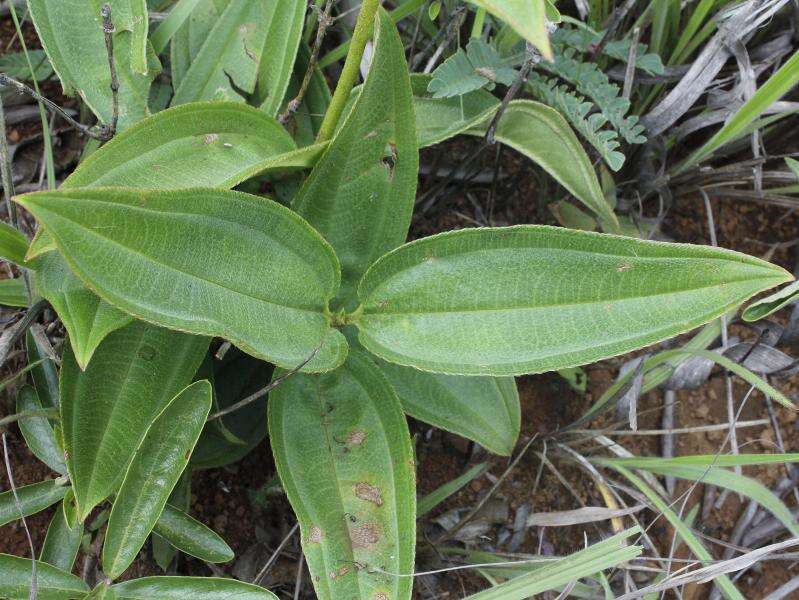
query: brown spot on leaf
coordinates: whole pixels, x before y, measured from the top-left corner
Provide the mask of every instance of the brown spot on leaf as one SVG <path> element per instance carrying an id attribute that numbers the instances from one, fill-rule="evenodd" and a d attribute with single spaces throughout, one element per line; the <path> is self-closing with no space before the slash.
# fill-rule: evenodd
<path id="1" fill-rule="evenodd" d="M 358 498 L 372 503 L 378 506 L 382 506 L 383 504 L 381 489 L 366 482 L 358 482 L 355 487 L 355 493 Z"/>
<path id="2" fill-rule="evenodd" d="M 623 272 L 625 271 L 633 268 L 633 265 L 627 262 L 622 262 L 617 269 L 618 272 Z"/>
<path id="3" fill-rule="evenodd" d="M 309 531 L 308 541 L 312 543 L 321 543 L 323 538 L 323 534 L 321 528 L 316 525 L 312 525 Z"/>
<path id="4" fill-rule="evenodd" d="M 353 549 L 367 549 L 379 542 L 381 534 L 378 523 L 371 522 L 369 523 L 364 523 L 355 527 L 350 528 L 349 533 Z"/>
<path id="5" fill-rule="evenodd" d="M 350 572 L 349 568 L 345 566 L 346 567 L 342 567 L 336 571 L 332 571 L 328 574 L 331 580 L 335 580 L 346 575 Z"/>
<path id="6" fill-rule="evenodd" d="M 203 139 L 204 143 L 206 146 L 218 141 L 220 138 L 219 134 L 213 133 L 209 133 L 211 134 L 204 134 Z"/>
<path id="7" fill-rule="evenodd" d="M 372 596 L 372 600 L 389 600 L 389 595 L 383 592 L 377 592 Z"/>
<path id="8" fill-rule="evenodd" d="M 363 444 L 366 439 L 367 435 L 364 431 L 360 430 L 354 430 L 347 434 L 346 440 L 348 445 L 359 446 Z"/>

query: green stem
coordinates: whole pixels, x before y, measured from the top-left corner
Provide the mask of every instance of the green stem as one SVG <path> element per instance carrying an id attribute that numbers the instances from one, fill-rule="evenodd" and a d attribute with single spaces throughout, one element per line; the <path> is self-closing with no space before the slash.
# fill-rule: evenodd
<path id="1" fill-rule="evenodd" d="M 478 8 L 476 12 L 472 28 L 471 34 L 470 38 L 481 38 L 486 15 L 486 8 Z"/>
<path id="2" fill-rule="evenodd" d="M 363 0 L 342 72 L 338 82 L 330 105 L 326 113 L 317 138 L 318 142 L 326 141 L 332 138 L 351 91 L 357 81 L 361 61 L 366 44 L 372 33 L 375 16 L 381 0 Z"/>

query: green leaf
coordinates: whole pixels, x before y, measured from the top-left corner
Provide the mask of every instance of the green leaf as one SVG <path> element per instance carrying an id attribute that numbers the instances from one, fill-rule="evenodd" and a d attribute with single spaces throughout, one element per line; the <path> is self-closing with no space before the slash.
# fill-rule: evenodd
<path id="1" fill-rule="evenodd" d="M 155 598 L 159 600 L 185 600 L 189 597 L 193 600 L 278 600 L 275 595 L 261 587 L 227 578 L 203 577 L 168 577 L 148 577 L 115 584 L 112 589 L 116 592 L 118 600 L 151 600 Z"/>
<path id="2" fill-rule="evenodd" d="M 87 369 L 81 373 L 69 348 L 64 353 L 61 377 L 61 407 L 63 434 L 68 457 L 67 463 L 74 489 L 79 521 L 83 520 L 96 505 L 115 492 L 135 451 L 150 425 L 173 397 L 190 382 L 208 347 L 209 339 L 170 331 L 135 321 L 131 325 L 110 334 L 99 347 Z"/>
<path id="3" fill-rule="evenodd" d="M 518 100 L 510 103 L 501 118 L 495 133 L 495 139 L 520 152 L 539 165 L 585 205 L 612 227 L 618 228 L 618 220 L 605 198 L 590 159 L 566 120 L 554 109 L 538 102 L 526 100 Z M 491 119 L 487 119 L 482 125 L 468 131 L 470 135 L 484 136 Z"/>
<path id="4" fill-rule="evenodd" d="M 163 511 L 154 526 L 153 531 L 162 537 L 180 551 L 205 561 L 215 563 L 223 563 L 234 559 L 234 553 L 221 537 L 208 527 L 193 518 L 181 510 L 166 503 Z"/>
<path id="5" fill-rule="evenodd" d="M 479 38 L 472 38 L 469 42 L 465 51 L 460 48 L 443 62 L 433 73 L 427 89 L 436 98 L 448 98 L 460 96 L 487 86 L 491 90 L 496 82 L 509 86 L 513 83 L 517 76 L 516 70 L 512 68 L 510 61 L 503 59 L 493 47 Z"/>
<path id="6" fill-rule="evenodd" d="M 381 361 L 377 364 L 388 378 L 402 403 L 405 412 L 415 418 L 437 427 L 457 434 L 474 441 L 495 453 L 506 456 L 511 454 L 518 438 L 520 427 L 520 404 L 514 378 L 473 377 L 433 374 Z"/>
<path id="7" fill-rule="evenodd" d="M 35 259 L 33 264 L 37 274 L 37 288 L 40 294 L 50 302 L 67 330 L 71 347 L 80 368 L 85 370 L 98 346 L 108 334 L 125 326 L 132 322 L 133 318 L 104 301 L 86 287 L 81 280 L 76 277 L 62 256 L 57 252 L 49 252 Z"/>
<path id="8" fill-rule="evenodd" d="M 61 478 L 48 480 L 33 484 L 22 486 L 16 488 L 16 496 L 19 501 L 19 508 L 12 490 L 0 493 L 0 526 L 7 524 L 20 518 L 20 507 L 22 515 L 26 517 L 37 513 L 61 500 L 64 496 L 68 487 L 62 477 Z"/>
<path id="9" fill-rule="evenodd" d="M 21 266 L 25 266 L 25 255 L 28 249 L 29 243 L 27 239 L 19 230 L 4 222 L 0 222 L 0 260 L 5 260 Z"/>
<path id="10" fill-rule="evenodd" d="M 207 423 L 191 457 L 192 466 L 196 468 L 218 468 L 238 461 L 250 452 L 266 435 L 267 430 L 266 413 L 267 400 L 265 396 L 233 412 Z M 214 411 L 226 408 L 268 385 L 271 378 L 270 370 L 265 367 L 264 363 L 234 349 L 229 349 L 222 361 L 214 361 L 212 374 L 215 394 Z"/>
<path id="11" fill-rule="evenodd" d="M 59 407 L 59 384 L 58 373 L 54 362 L 29 329 L 26 333 L 27 356 L 29 365 L 36 365 L 31 370 L 33 384 L 42 407 L 53 408 Z"/>
<path id="12" fill-rule="evenodd" d="M 18 421 L 18 426 L 28 447 L 34 455 L 51 469 L 60 474 L 66 474 L 67 470 L 64 458 L 64 454 L 58 443 L 52 426 L 46 417 L 30 417 Z M 43 407 L 35 388 L 27 385 L 21 388 L 17 396 L 16 408 L 17 412 L 30 411 L 41 411 Z"/>
<path id="13" fill-rule="evenodd" d="M 37 575 L 37 600 L 70 600 L 83 597 L 89 592 L 89 588 L 80 578 L 46 563 L 37 561 L 36 565 Z M 30 596 L 29 591 L 32 572 L 32 560 L 5 554 L 0 554 L 0 571 L 3 575 L 0 579 L 0 596 L 12 600 L 29 600 Z"/>
<path id="14" fill-rule="evenodd" d="M 547 59 L 552 59 L 552 53 L 546 25 L 546 9 L 544 0 L 467 0 L 472 4 L 484 8 L 490 13 L 509 24 L 516 32 L 533 45 Z"/>
<path id="15" fill-rule="evenodd" d="M 346 355 L 346 339 L 331 327 L 326 313 L 328 300 L 336 293 L 340 277 L 337 257 L 320 236 L 292 211 L 268 199 L 235 192 L 211 189 L 164 191 L 90 188 L 31 194 L 15 199 L 28 208 L 51 233 L 74 272 L 107 302 L 137 317 L 169 328 L 228 339 L 250 354 L 292 369 L 318 351 L 306 369 L 326 370 L 338 366 Z"/>
<path id="16" fill-rule="evenodd" d="M 209 381 L 203 380 L 192 384 L 178 394 L 157 417 L 149 428 L 131 461 L 117 495 L 109 518 L 102 556 L 104 572 L 112 579 L 119 577 L 135 559 L 164 508 L 171 493 L 187 465 L 191 454 L 210 410 L 212 401 L 212 389 Z"/>
<path id="17" fill-rule="evenodd" d="M 161 54 L 164 50 L 169 42 L 175 34 L 187 20 L 195 8 L 200 2 L 200 0 L 178 0 L 170 11 L 166 18 L 153 32 L 150 38 L 151 43 L 156 54 Z"/>
<path id="18" fill-rule="evenodd" d="M 634 545 L 628 545 L 628 539 L 641 533 L 640 528 L 635 527 L 618 534 L 564 558 L 555 559 L 544 567 L 535 570 L 473 595 L 468 596 L 465 600 L 522 600 L 580 579 L 624 563 L 641 555 L 643 547 Z"/>
<path id="19" fill-rule="evenodd" d="M 711 563 L 714 559 L 704 546 L 702 542 L 661 497 L 646 483 L 623 466 L 618 465 L 614 467 L 647 497 L 657 511 L 665 517 L 697 558 L 702 561 Z M 728 600 L 745 600 L 727 575 L 722 574 L 716 577 L 713 582 Z"/>
<path id="20" fill-rule="evenodd" d="M 343 367 L 325 375 L 294 375 L 273 391 L 268 405 L 270 439 L 279 475 L 300 524 L 302 544 L 318 597 L 323 600 L 346 598 L 372 599 L 384 595 L 394 600 L 410 599 L 413 581 L 411 577 L 388 577 L 355 567 L 355 562 L 378 566 L 389 573 L 409 574 L 413 572 L 415 540 L 415 488 L 411 441 L 401 406 L 389 383 L 369 358 L 359 350 L 353 349 Z"/>
<path id="21" fill-rule="evenodd" d="M 42 45 L 63 85 L 66 95 L 78 94 L 103 123 L 110 123 L 112 114 L 111 79 L 100 14 L 100 3 L 90 2 L 71 3 L 60 0 L 29 0 L 28 7 Z M 142 65 L 142 53 L 147 51 L 145 46 L 148 21 L 145 14 L 142 20 L 142 0 L 110 0 L 115 31 L 113 35 L 115 59 L 119 82 L 119 131 L 123 130 L 148 114 L 148 95 L 151 82 L 160 69 L 157 59 L 150 49 Z"/>
<path id="22" fill-rule="evenodd" d="M 64 183 L 64 187 L 128 186 L 142 188 L 174 189 L 200 186 L 230 188 L 258 173 L 261 164 L 296 149 L 294 142 L 276 120 L 249 106 L 228 102 L 197 102 L 167 109 L 141 121 L 106 144 L 83 161 Z"/>
<path id="23" fill-rule="evenodd" d="M 799 296 L 799 282 L 794 282 L 775 293 L 754 302 L 744 309 L 742 316 L 743 320 L 749 322 L 757 321 L 767 317 L 786 306 L 795 302 Z"/>
<path id="24" fill-rule="evenodd" d="M 14 279 L 0 279 L 0 305 L 4 306 L 17 307 L 23 308 L 28 306 L 28 298 L 24 282 L 22 278 Z"/>
<path id="25" fill-rule="evenodd" d="M 0 57 L 0 72 L 19 80 L 31 80 L 31 71 L 26 57 L 24 52 L 18 52 L 16 53 L 7 53 Z M 45 80 L 53 75 L 53 71 L 52 66 L 43 50 L 26 50 L 34 71 L 36 80 L 40 82 Z"/>
<path id="26" fill-rule="evenodd" d="M 478 476 L 486 472 L 488 464 L 486 462 L 475 465 L 463 474 L 444 484 L 432 492 L 419 499 L 417 506 L 417 518 L 420 518 L 428 513 L 441 503 L 464 487 Z"/>
<path id="27" fill-rule="evenodd" d="M 542 372 L 586 364 L 661 341 L 719 317 L 755 294 L 793 278 L 783 269 L 752 257 L 719 248 L 655 242 L 535 225 L 461 230 L 418 240 L 389 253 L 372 266 L 358 286 L 363 306 L 351 317 L 358 324 L 362 345 L 385 360 L 438 373 L 504 375 Z"/>
<path id="28" fill-rule="evenodd" d="M 42 547 L 39 560 L 50 564 L 67 572 L 71 572 L 80 546 L 84 531 L 82 524 L 76 524 L 71 528 L 65 519 L 63 507 L 58 507 L 54 512 L 46 533 Z"/>
<path id="29" fill-rule="evenodd" d="M 256 101 L 269 116 L 276 116 L 282 106 L 297 54 L 305 19 L 306 4 L 292 0 L 275 0 L 277 1 L 265 3 L 268 15 L 266 22 L 268 30 L 259 66 L 256 94 Z"/>
<path id="30" fill-rule="evenodd" d="M 84 600 L 118 600 L 116 593 L 110 585 L 110 583 L 103 581 L 94 588 L 89 595 L 85 596 Z"/>
<path id="31" fill-rule="evenodd" d="M 164 514 L 169 511 L 173 506 L 177 510 L 188 512 L 190 509 L 191 499 L 192 469 L 187 467 L 170 496 L 166 506 L 159 520 L 164 518 Z M 153 559 L 163 571 L 167 571 L 170 567 L 178 552 L 177 548 L 154 530 L 158 528 L 158 521 L 151 536 Z M 206 356 L 206 360 L 211 360 L 209 356 Z"/>
<path id="32" fill-rule="evenodd" d="M 200 0 L 199 4 L 192 10 L 190 15 L 173 36 L 170 46 L 170 58 L 172 83 L 175 90 L 179 87 L 190 66 L 206 41 L 212 29 L 229 3 L 229 0 Z"/>
<path id="33" fill-rule="evenodd" d="M 369 74 L 359 97 L 344 123 L 311 173 L 293 203 L 293 208 L 309 222 L 332 246 L 341 262 L 342 281 L 334 306 L 351 309 L 358 280 L 374 260 L 405 241 L 410 223 L 417 182 L 418 159 L 411 90 L 403 46 L 395 27 L 388 16 L 382 10 L 376 18 L 375 53 Z"/>
<path id="34" fill-rule="evenodd" d="M 431 76 L 413 73 L 410 78 L 414 95 L 413 99 L 417 134 L 419 147 L 427 147 L 458 135 L 483 122 L 494 114 L 501 102 L 486 90 L 478 90 L 453 98 L 432 98 L 427 91 Z"/>
<path id="35" fill-rule="evenodd" d="M 233 100 L 242 102 L 246 99 L 240 93 L 252 94 L 255 88 L 259 65 L 269 31 L 270 13 L 276 2 L 228 2 L 226 7 L 214 24 L 176 89 L 171 103 L 175 105 L 202 100 Z"/>
<path id="36" fill-rule="evenodd" d="M 700 162 L 712 154 L 718 148 L 734 139 L 745 130 L 750 123 L 760 117 L 766 109 L 795 86 L 799 80 L 799 52 L 796 52 L 761 86 L 757 90 L 753 96 L 743 104 L 715 135 L 699 148 L 692 153 L 676 170 L 675 175 Z"/>

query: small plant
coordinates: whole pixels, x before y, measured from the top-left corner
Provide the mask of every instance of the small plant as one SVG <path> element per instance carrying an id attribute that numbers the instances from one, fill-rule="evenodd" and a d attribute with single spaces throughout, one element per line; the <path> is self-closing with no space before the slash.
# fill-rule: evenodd
<path id="1" fill-rule="evenodd" d="M 573 126 L 615 171 L 625 160 L 616 147 L 645 142 L 643 127 L 629 114 L 630 104 L 597 66 L 579 60 L 599 34 L 562 31 L 548 39 L 545 16 L 555 8 L 542 1 L 474 1 L 481 19 L 490 16 L 529 46 L 520 62 L 478 36 L 429 75 L 410 73 L 395 19 L 374 0 L 363 1 L 333 95 L 316 65 L 332 2 L 320 3 L 317 42 L 309 48 L 305 1 L 231 2 L 180 0 L 152 32 L 145 2 L 112 2 L 98 16 L 91 3 L 29 0 L 30 15 L 66 93 L 78 95 L 100 120 L 80 165 L 57 189 L 18 195 L 12 201 L 35 217 L 39 227 L 32 242 L 16 228 L 3 226 L 0 251 L 26 275 L 29 312 L 52 306 L 69 334 L 59 369 L 40 338 L 27 334 L 31 384 L 20 388 L 15 416 L 32 452 L 61 477 L 0 494 L 0 524 L 60 502 L 38 561 L 0 554 L 0 597 L 24 598 L 38 590 L 39 598 L 274 598 L 263 587 L 216 577 L 154 577 L 118 582 L 152 535 L 158 564 L 169 564 L 177 550 L 211 563 L 229 562 L 234 555 L 222 538 L 187 514 L 191 470 L 235 463 L 268 435 L 279 477 L 299 522 L 303 551 L 319 599 L 403 600 L 411 598 L 416 546 L 415 460 L 406 415 L 468 438 L 499 455 L 511 455 L 520 432 L 520 405 L 513 376 L 570 369 L 666 340 L 719 318 L 760 292 L 793 280 L 783 268 L 733 251 L 537 225 L 477 228 L 446 232 L 406 243 L 415 206 L 420 149 L 462 133 L 512 147 L 541 167 L 612 232 L 621 227 Z M 623 541 L 639 532 L 631 529 L 563 561 L 564 577 L 544 580 L 535 571 L 495 597 L 527 597 L 627 561 L 642 550 Z M 78 547 L 87 531 L 98 544 L 103 576 L 94 586 L 71 574 Z M 526 88 L 542 102 L 494 97 L 492 88 L 519 86 L 535 65 Z M 640 50 L 641 69 L 662 70 L 660 60 Z M 364 83 L 356 87 L 366 44 L 372 57 Z M 630 42 L 604 47 L 618 59 L 630 54 Z"/>

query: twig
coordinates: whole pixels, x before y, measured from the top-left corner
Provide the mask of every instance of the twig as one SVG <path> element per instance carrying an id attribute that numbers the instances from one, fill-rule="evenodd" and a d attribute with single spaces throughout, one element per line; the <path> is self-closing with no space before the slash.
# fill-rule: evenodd
<path id="1" fill-rule="evenodd" d="M 321 344 L 301 363 L 284 374 L 272 381 L 264 387 L 232 405 L 211 414 L 206 421 L 211 421 L 236 411 L 261 398 L 280 385 L 288 378 L 295 374 L 312 360 L 321 348 Z"/>
<path id="2" fill-rule="evenodd" d="M 40 300 L 28 309 L 22 319 L 0 335 L 0 367 L 4 364 L 9 353 L 14 344 L 16 344 L 39 315 L 48 305 L 47 300 Z"/>
<path id="3" fill-rule="evenodd" d="M 662 441 L 662 455 L 664 459 L 669 459 L 674 457 L 674 434 L 671 432 L 674 428 L 674 422 L 675 394 L 674 390 L 665 390 L 664 405 L 662 421 L 662 428 L 668 432 L 664 434 Z M 666 488 L 670 496 L 673 497 L 676 483 L 675 477 L 671 476 L 666 476 L 665 481 Z"/>
<path id="4" fill-rule="evenodd" d="M 303 574 L 304 562 L 305 558 L 303 553 L 301 552 L 299 557 L 297 570 L 297 574 L 295 582 L 295 588 L 293 598 L 293 600 L 299 600 L 300 595 L 302 587 Z"/>
<path id="5" fill-rule="evenodd" d="M 109 66 L 110 76 L 110 86 L 112 94 L 112 119 L 110 125 L 107 126 L 107 139 L 112 138 L 115 134 L 117 129 L 119 113 L 118 91 L 120 86 L 115 61 L 113 39 L 112 35 L 115 30 L 111 17 L 112 10 L 110 4 L 105 3 L 101 9 L 101 14 L 103 21 L 103 31 Z"/>
<path id="6" fill-rule="evenodd" d="M 626 2 L 614 12 L 612 19 L 599 43 L 595 47 L 592 52 L 593 57 L 599 56 L 602 52 L 605 46 L 615 34 L 616 30 L 619 25 L 636 3 L 636 0 L 626 0 Z"/>
<path id="7" fill-rule="evenodd" d="M 93 139 L 100 141 L 108 141 L 112 136 L 108 134 L 108 128 L 105 126 L 97 126 L 91 127 L 78 122 L 73 118 L 62 108 L 52 101 L 46 98 L 25 84 L 16 80 L 5 74 L 0 73 L 0 86 L 11 86 L 17 89 L 19 93 L 27 94 L 37 101 L 42 103 L 62 117 L 67 123 L 85 135 Z"/>
<path id="8" fill-rule="evenodd" d="M 299 527 L 299 523 L 296 523 L 280 543 L 262 568 L 252 581 L 252 583 L 257 585 L 267 573 L 291 538 L 295 533 Z"/>
<path id="9" fill-rule="evenodd" d="M 0 428 L 18 421 L 30 418 L 38 418 L 45 417 L 49 419 L 59 419 L 59 413 L 58 409 L 50 408 L 51 409 L 31 410 L 23 411 L 9 415 L 0 419 Z"/>
<path id="10" fill-rule="evenodd" d="M 485 138 L 485 142 L 490 145 L 495 145 L 495 135 L 497 127 L 501 119 L 513 98 L 517 95 L 523 84 L 526 83 L 530 72 L 533 66 L 540 60 L 540 56 L 533 46 L 528 41 L 526 48 L 525 59 L 519 72 L 513 83 L 506 93 L 499 108 L 495 114 L 488 128 Z"/>
<path id="11" fill-rule="evenodd" d="M 279 115 L 278 120 L 281 124 L 285 125 L 300 106 L 309 86 L 311 78 L 316 67 L 321 46 L 327 30 L 333 21 L 331 16 L 333 0 L 326 0 L 324 11 L 319 15 L 317 33 L 307 68 L 299 90 L 297 94 L 287 105 L 286 109 Z"/>
<path id="12" fill-rule="evenodd" d="M 11 491 L 28 541 L 31 554 L 31 584 L 29 590 L 29 600 L 36 600 L 38 583 L 36 553 L 32 539 L 17 491 L 14 481 L 9 456 L 7 442 L 7 436 L 5 432 L 2 435 L 2 442 L 5 465 Z"/>
<path id="13" fill-rule="evenodd" d="M 82 570 L 82 579 L 92 587 L 97 583 L 97 566 L 99 562 L 99 558 L 103 543 L 105 534 L 105 530 L 100 530 L 91 544 L 89 552 L 86 554 Z"/>

